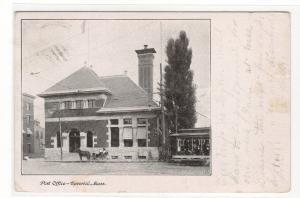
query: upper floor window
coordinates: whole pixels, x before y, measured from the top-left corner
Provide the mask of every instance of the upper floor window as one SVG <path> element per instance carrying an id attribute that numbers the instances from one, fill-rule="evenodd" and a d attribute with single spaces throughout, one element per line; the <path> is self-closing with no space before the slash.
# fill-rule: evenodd
<path id="1" fill-rule="evenodd" d="M 124 118 L 123 120 L 123 124 L 126 125 L 131 125 L 132 123 L 132 119 L 130 118 Z"/>
<path id="2" fill-rule="evenodd" d="M 111 119 L 110 122 L 111 125 L 118 125 L 118 119 Z"/>
<path id="3" fill-rule="evenodd" d="M 25 117 L 26 121 L 27 122 L 25 123 L 30 124 L 31 118 L 31 116 L 30 115 L 26 115 L 26 119 Z"/>
<path id="4" fill-rule="evenodd" d="M 26 110 L 29 111 L 30 109 L 30 104 L 28 103 L 26 103 Z"/>
<path id="5" fill-rule="evenodd" d="M 90 99 L 92 100 L 88 100 L 88 108 L 95 108 L 96 106 L 96 100 L 94 99 Z"/>
<path id="6" fill-rule="evenodd" d="M 76 109 L 82 109 L 83 107 L 83 100 L 77 100 L 76 103 Z"/>
<path id="7" fill-rule="evenodd" d="M 147 123 L 147 119 L 145 118 L 137 118 L 137 124 L 140 125 L 146 125 Z"/>
<path id="8" fill-rule="evenodd" d="M 72 101 L 65 101 L 64 103 L 65 105 L 64 104 L 65 109 L 72 109 Z"/>

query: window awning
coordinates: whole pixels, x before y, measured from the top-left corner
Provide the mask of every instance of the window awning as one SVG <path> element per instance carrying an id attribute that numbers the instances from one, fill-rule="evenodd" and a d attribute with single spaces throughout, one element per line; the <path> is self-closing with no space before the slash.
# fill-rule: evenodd
<path id="1" fill-rule="evenodd" d="M 138 127 L 137 134 L 137 139 L 146 139 L 147 135 L 146 137 L 147 130 L 146 132 L 146 127 Z"/>
<path id="2" fill-rule="evenodd" d="M 133 139 L 133 132 L 132 127 L 124 127 L 123 132 L 123 139 Z"/>

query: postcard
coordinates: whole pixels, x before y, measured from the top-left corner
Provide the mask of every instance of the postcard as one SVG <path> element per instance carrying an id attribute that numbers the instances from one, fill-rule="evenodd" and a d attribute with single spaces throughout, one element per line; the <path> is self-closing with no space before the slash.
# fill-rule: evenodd
<path id="1" fill-rule="evenodd" d="M 14 47 L 15 116 L 14 141 L 14 177 L 15 192 L 95 192 L 99 193 L 140 192 L 288 192 L 290 187 L 290 16 L 287 12 L 101 12 L 15 12 Z"/>

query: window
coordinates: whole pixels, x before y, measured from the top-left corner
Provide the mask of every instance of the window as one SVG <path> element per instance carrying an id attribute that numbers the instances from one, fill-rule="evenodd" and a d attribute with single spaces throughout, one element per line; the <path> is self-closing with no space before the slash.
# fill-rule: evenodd
<path id="1" fill-rule="evenodd" d="M 30 104 L 28 103 L 26 103 L 26 110 L 29 111 L 30 109 Z"/>
<path id="2" fill-rule="evenodd" d="M 88 131 L 87 134 L 87 147 L 93 147 L 93 133 L 90 131 Z"/>
<path id="3" fill-rule="evenodd" d="M 32 149 L 31 148 L 31 144 L 29 143 L 27 143 L 27 147 L 28 153 L 29 153 L 33 152 L 31 151 Z"/>
<path id="4" fill-rule="evenodd" d="M 118 125 L 118 119 L 111 119 L 110 121 L 111 125 Z"/>
<path id="5" fill-rule="evenodd" d="M 147 131 L 146 127 L 138 127 L 137 130 L 137 139 L 138 147 L 146 147 L 147 145 L 146 140 L 147 142 Z"/>
<path id="6" fill-rule="evenodd" d="M 64 102 L 65 106 L 65 109 L 72 109 L 72 101 L 66 101 Z"/>
<path id="7" fill-rule="evenodd" d="M 88 100 L 88 108 L 95 108 L 96 106 L 96 100 L 92 99 L 90 100 Z"/>
<path id="8" fill-rule="evenodd" d="M 83 107 L 83 100 L 77 100 L 76 103 L 76 109 L 82 109 Z"/>
<path id="9" fill-rule="evenodd" d="M 125 159 L 132 159 L 132 156 L 124 156 Z"/>
<path id="10" fill-rule="evenodd" d="M 65 109 L 65 102 L 61 102 L 63 103 L 58 103 L 60 109 Z"/>
<path id="11" fill-rule="evenodd" d="M 125 139 L 124 142 L 124 147 L 132 147 L 133 145 L 133 140 L 131 139 Z"/>
<path id="12" fill-rule="evenodd" d="M 58 130 L 57 135 L 57 148 L 60 148 L 61 146 L 61 142 L 60 133 Z"/>
<path id="13" fill-rule="evenodd" d="M 56 110 L 60 109 L 59 108 L 59 102 L 49 102 L 45 104 L 47 109 Z"/>
<path id="14" fill-rule="evenodd" d="M 31 117 L 30 115 L 26 115 L 25 120 L 26 118 L 26 122 L 28 125 L 29 123 L 30 125 Z"/>
<path id="15" fill-rule="evenodd" d="M 119 147 L 119 128 L 117 127 L 111 127 L 111 147 Z"/>
<path id="16" fill-rule="evenodd" d="M 124 147 L 132 147 L 133 145 L 133 132 L 132 127 L 124 127 L 123 132 Z"/>
<path id="17" fill-rule="evenodd" d="M 137 124 L 140 125 L 146 125 L 147 123 L 147 119 L 143 118 L 138 118 L 137 120 Z"/>
<path id="18" fill-rule="evenodd" d="M 146 147 L 146 139 L 138 139 L 138 147 Z"/>
<path id="19" fill-rule="evenodd" d="M 127 118 L 123 119 L 123 124 L 126 125 L 131 125 L 132 123 L 132 119 L 130 118 Z"/>

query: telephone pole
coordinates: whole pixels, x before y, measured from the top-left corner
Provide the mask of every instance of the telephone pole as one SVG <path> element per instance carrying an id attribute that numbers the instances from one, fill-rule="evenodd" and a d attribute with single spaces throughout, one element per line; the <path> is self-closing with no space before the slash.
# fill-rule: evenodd
<path id="1" fill-rule="evenodd" d="M 165 131 L 165 119 L 164 104 L 164 93 L 163 89 L 162 74 L 162 65 L 160 62 L 160 95 L 161 105 L 162 121 L 162 139 L 163 145 L 164 147 L 166 142 Z"/>
<path id="2" fill-rule="evenodd" d="M 161 106 L 162 122 L 162 139 L 163 147 L 165 150 L 166 142 L 165 121 L 164 101 L 164 92 L 163 81 L 162 64 L 162 21 L 160 21 L 160 53 L 160 91 L 159 89 L 160 95 Z"/>
<path id="3" fill-rule="evenodd" d="M 61 105 L 61 101 L 60 101 L 58 106 L 59 114 L 59 118 L 58 116 L 59 122 L 59 128 L 60 142 L 60 150 L 61 156 L 60 157 L 62 162 L 63 158 L 63 154 L 62 145 L 63 147 L 62 142 L 62 137 L 61 122 L 61 109 L 60 111 Z"/>

